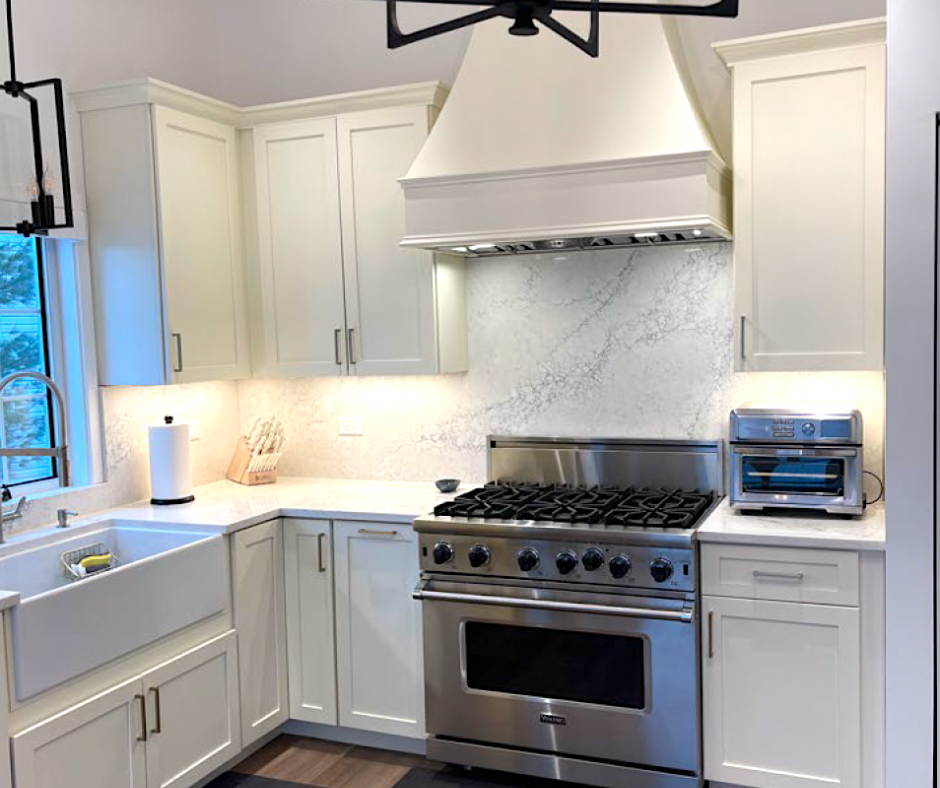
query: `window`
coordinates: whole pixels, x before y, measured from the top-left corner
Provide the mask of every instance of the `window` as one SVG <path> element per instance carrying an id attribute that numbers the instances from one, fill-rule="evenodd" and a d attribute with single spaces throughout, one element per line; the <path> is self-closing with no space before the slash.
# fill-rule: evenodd
<path id="1" fill-rule="evenodd" d="M 42 246 L 38 240 L 0 234 L 0 377 L 19 371 L 29 370 L 51 375 L 49 307 Z M 49 390 L 37 381 L 21 380 L 7 387 L 0 398 L 0 435 L 6 448 L 50 446 L 54 437 L 53 402 Z M 10 485 L 22 485 L 56 478 L 55 461 L 49 458 L 2 458 L 0 468 L 3 482 Z"/>

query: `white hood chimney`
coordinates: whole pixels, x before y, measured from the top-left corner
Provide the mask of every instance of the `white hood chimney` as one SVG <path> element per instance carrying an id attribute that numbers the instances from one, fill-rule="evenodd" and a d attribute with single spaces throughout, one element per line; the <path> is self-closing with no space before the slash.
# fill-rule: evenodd
<path id="1" fill-rule="evenodd" d="M 498 19 L 477 25 L 461 70 L 449 98 L 422 151 L 402 183 L 406 200 L 406 245 L 476 255 L 646 243 L 672 243 L 730 237 L 730 171 L 716 152 L 685 90 L 659 16 L 637 14 L 604 18 L 600 58 L 592 59 L 548 31 L 529 39 L 507 35 L 507 20 Z M 579 17 L 558 16 L 567 23 L 577 25 Z"/>

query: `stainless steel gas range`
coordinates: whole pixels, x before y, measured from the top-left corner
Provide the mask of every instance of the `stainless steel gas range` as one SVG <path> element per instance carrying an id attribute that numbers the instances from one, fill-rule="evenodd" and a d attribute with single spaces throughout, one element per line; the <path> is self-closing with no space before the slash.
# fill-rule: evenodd
<path id="1" fill-rule="evenodd" d="M 617 788 L 689 788 L 701 785 L 700 683 L 695 528 L 723 496 L 723 445 L 719 442 L 510 438 L 489 438 L 489 484 L 437 507 L 433 515 L 416 519 L 423 579 L 414 596 L 422 601 L 429 757 L 443 761 Z"/>

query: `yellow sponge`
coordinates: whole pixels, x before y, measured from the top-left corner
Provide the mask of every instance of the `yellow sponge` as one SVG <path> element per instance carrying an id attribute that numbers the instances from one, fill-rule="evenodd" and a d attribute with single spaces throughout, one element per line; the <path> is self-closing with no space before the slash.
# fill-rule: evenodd
<path id="1" fill-rule="evenodd" d="M 111 554 L 105 554 L 101 555 L 88 556 L 80 560 L 79 565 L 88 572 L 98 570 L 109 567 L 112 562 L 112 558 Z"/>

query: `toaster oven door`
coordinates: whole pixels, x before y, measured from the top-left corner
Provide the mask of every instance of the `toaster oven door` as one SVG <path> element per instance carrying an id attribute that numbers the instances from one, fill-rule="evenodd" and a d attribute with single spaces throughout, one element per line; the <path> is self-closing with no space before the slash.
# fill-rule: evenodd
<path id="1" fill-rule="evenodd" d="M 853 508 L 861 506 L 861 452 L 859 448 L 840 449 L 754 446 L 739 445 L 732 447 L 732 503 L 759 506 L 793 506 L 829 509 L 835 511 L 843 507 Z"/>

